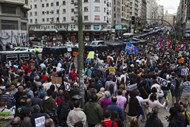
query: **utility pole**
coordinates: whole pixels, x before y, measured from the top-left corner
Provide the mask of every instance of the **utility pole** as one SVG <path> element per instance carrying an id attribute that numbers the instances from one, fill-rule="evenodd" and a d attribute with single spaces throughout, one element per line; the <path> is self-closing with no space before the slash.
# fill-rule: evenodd
<path id="1" fill-rule="evenodd" d="M 85 100 L 84 85 L 84 75 L 83 77 L 84 69 L 84 59 L 83 57 L 84 53 L 84 49 L 83 34 L 83 25 L 82 10 L 82 0 L 78 0 L 78 40 L 79 46 L 78 50 L 79 54 L 78 61 L 78 70 L 79 78 L 80 90 L 80 94 L 82 98 L 82 103 L 81 103 L 83 107 Z"/>

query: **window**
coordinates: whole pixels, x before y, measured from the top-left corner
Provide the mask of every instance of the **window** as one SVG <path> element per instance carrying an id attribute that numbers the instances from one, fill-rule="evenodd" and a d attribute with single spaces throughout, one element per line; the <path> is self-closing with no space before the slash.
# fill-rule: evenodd
<path id="1" fill-rule="evenodd" d="M 84 0 L 84 2 L 88 2 L 88 0 Z"/>
<path id="2" fill-rule="evenodd" d="M 59 10 L 57 10 L 57 14 L 59 14 Z"/>
<path id="3" fill-rule="evenodd" d="M 104 12 L 106 12 L 106 8 L 104 8 Z"/>
<path id="4" fill-rule="evenodd" d="M 51 6 L 55 5 L 53 4 L 55 3 L 51 3 Z"/>
<path id="5" fill-rule="evenodd" d="M 71 9 L 71 12 L 74 12 L 74 9 Z"/>
<path id="6" fill-rule="evenodd" d="M 56 6 L 59 6 L 59 2 L 56 2 Z"/>
<path id="7" fill-rule="evenodd" d="M 84 7 L 84 12 L 88 12 L 88 7 Z"/>
<path id="8" fill-rule="evenodd" d="M 114 13 L 114 18 L 116 18 L 116 13 Z"/>
<path id="9" fill-rule="evenodd" d="M 21 23 L 21 30 L 27 30 L 27 23 Z"/>
<path id="10" fill-rule="evenodd" d="M 25 0 L 25 4 L 28 5 L 28 0 Z"/>
<path id="11" fill-rule="evenodd" d="M 100 7 L 95 6 L 95 10 L 93 11 L 97 12 L 100 12 Z"/>
<path id="12" fill-rule="evenodd" d="M 34 8 L 37 8 L 37 5 L 35 3 Z"/>
<path id="13" fill-rule="evenodd" d="M 18 28 L 18 21 L 2 20 L 1 22 L 1 26 L 2 30 L 17 30 Z"/>
<path id="14" fill-rule="evenodd" d="M 49 14 L 49 11 L 45 12 L 48 14 Z"/>
<path id="15" fill-rule="evenodd" d="M 99 15 L 95 15 L 94 20 L 98 21 L 99 19 L 100 21 L 100 16 Z"/>
<path id="16" fill-rule="evenodd" d="M 45 14 L 44 10 L 43 12 L 42 10 L 42 14 Z"/>
<path id="17" fill-rule="evenodd" d="M 47 18 L 46 21 L 49 22 L 49 18 Z"/>
<path id="18" fill-rule="evenodd" d="M 45 22 L 45 20 L 46 19 L 42 18 L 42 22 Z"/>
<path id="19" fill-rule="evenodd" d="M 35 23 L 37 23 L 37 19 L 35 19 Z"/>
<path id="20" fill-rule="evenodd" d="M 35 16 L 37 16 L 37 12 L 35 12 Z"/>
<path id="21" fill-rule="evenodd" d="M 30 16 L 32 16 L 32 12 L 30 12 Z"/>
<path id="22" fill-rule="evenodd" d="M 2 13 L 7 14 L 16 14 L 16 7 L 12 6 L 3 5 L 1 6 L 2 8 Z"/>
<path id="23" fill-rule="evenodd" d="M 32 19 L 30 19 L 30 23 L 32 23 Z"/>
<path id="24" fill-rule="evenodd" d="M 89 25 L 85 25 L 85 29 L 88 30 L 92 29 L 91 28 L 91 26 Z"/>
<path id="25" fill-rule="evenodd" d="M 74 16 L 72 16 L 71 19 L 71 21 L 74 21 Z"/>
<path id="26" fill-rule="evenodd" d="M 63 1 L 63 5 L 66 5 L 66 3 L 67 2 Z"/>
<path id="27" fill-rule="evenodd" d="M 104 16 L 104 21 L 106 21 L 106 16 Z"/>
<path id="28" fill-rule="evenodd" d="M 63 9 L 63 13 L 65 14 L 66 13 L 66 9 Z"/>
<path id="29" fill-rule="evenodd" d="M 58 23 L 59 21 L 59 17 L 58 16 L 56 20 L 57 20 Z"/>
<path id="30" fill-rule="evenodd" d="M 95 0 L 95 2 L 99 3 L 101 1 L 99 0 Z"/>
<path id="31" fill-rule="evenodd" d="M 94 25 L 94 30 L 99 30 L 99 25 Z"/>
<path id="32" fill-rule="evenodd" d="M 44 4 L 42 4 L 42 7 L 44 7 Z"/>
<path id="33" fill-rule="evenodd" d="M 54 22 L 54 18 L 51 18 L 51 21 Z"/>
<path id="34" fill-rule="evenodd" d="M 49 7 L 49 3 L 46 3 L 46 7 Z"/>
<path id="35" fill-rule="evenodd" d="M 63 21 L 66 21 L 66 17 L 63 17 Z"/>
<path id="36" fill-rule="evenodd" d="M 84 16 L 84 21 L 88 21 L 88 16 Z"/>

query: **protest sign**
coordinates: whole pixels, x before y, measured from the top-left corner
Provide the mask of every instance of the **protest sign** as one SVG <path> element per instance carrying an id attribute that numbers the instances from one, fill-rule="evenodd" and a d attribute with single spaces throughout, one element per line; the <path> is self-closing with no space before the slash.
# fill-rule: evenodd
<path id="1" fill-rule="evenodd" d="M 108 67 L 109 73 L 115 74 L 116 70 L 115 67 Z"/>
<path id="2" fill-rule="evenodd" d="M 165 79 L 160 77 L 157 77 L 157 81 L 159 85 L 166 87 L 168 86 L 168 80 Z"/>
<path id="3" fill-rule="evenodd" d="M 35 118 L 35 127 L 45 127 L 45 116 L 40 116 L 42 117 Z"/>
<path id="4" fill-rule="evenodd" d="M 52 77 L 52 83 L 55 84 L 62 84 L 62 77 Z"/>
<path id="5" fill-rule="evenodd" d="M 184 76 L 188 76 L 189 72 L 189 69 L 181 69 L 181 75 Z"/>

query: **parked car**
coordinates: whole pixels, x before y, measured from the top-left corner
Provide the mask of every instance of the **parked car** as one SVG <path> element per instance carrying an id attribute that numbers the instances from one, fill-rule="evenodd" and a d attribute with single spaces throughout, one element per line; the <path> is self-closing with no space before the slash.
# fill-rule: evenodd
<path id="1" fill-rule="evenodd" d="M 106 45 L 104 41 L 102 40 L 95 40 L 97 41 L 92 41 L 90 44 L 90 46 L 102 46 Z"/>

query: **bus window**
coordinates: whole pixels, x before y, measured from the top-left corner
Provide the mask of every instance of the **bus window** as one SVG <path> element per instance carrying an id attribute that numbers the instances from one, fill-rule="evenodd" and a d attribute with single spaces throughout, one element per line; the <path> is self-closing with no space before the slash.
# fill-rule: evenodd
<path id="1" fill-rule="evenodd" d="M 30 55 L 28 54 L 19 54 L 19 58 L 22 59 L 24 58 L 24 60 L 29 60 L 30 59 Z"/>
<path id="2" fill-rule="evenodd" d="M 6 61 L 15 61 L 16 60 L 17 62 L 18 58 L 17 54 L 7 54 L 6 57 Z"/>

